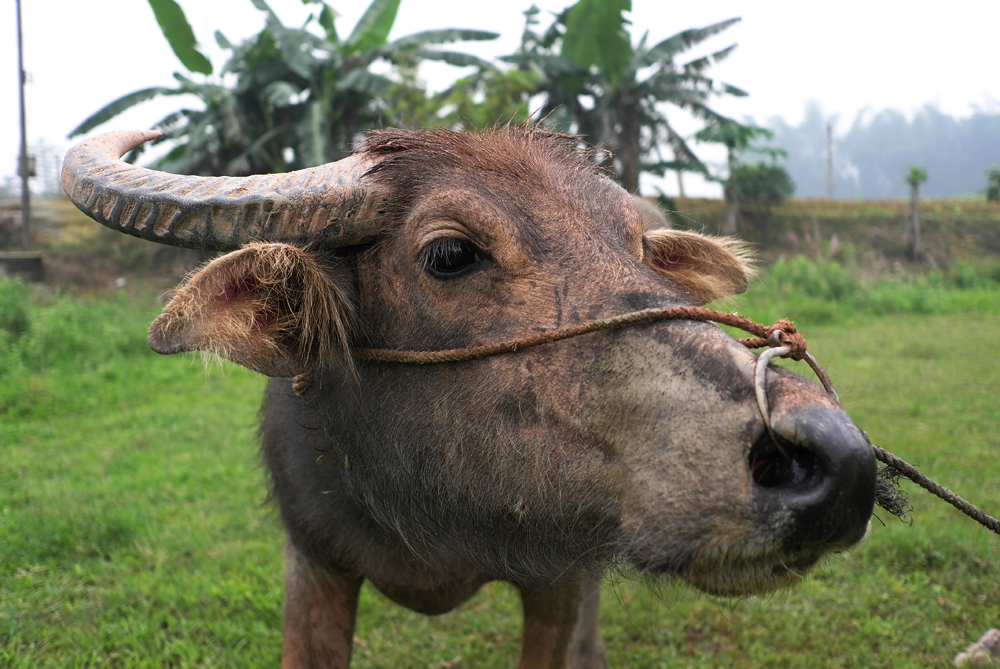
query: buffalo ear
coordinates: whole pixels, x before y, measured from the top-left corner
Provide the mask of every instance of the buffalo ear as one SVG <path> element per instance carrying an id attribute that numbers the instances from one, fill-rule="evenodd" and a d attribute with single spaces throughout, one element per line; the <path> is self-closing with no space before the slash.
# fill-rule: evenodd
<path id="1" fill-rule="evenodd" d="M 338 350 L 346 358 L 351 305 L 347 288 L 352 285 L 348 270 L 322 262 L 312 254 L 290 245 L 255 243 L 211 262 L 187 278 L 160 316 L 150 326 L 148 341 L 151 348 L 161 354 L 200 351 L 216 355 L 271 377 L 288 377 L 303 373 L 336 358 Z"/>
<path id="2" fill-rule="evenodd" d="M 660 274 L 669 278 L 681 287 L 686 293 L 700 304 L 724 297 L 744 292 L 750 280 L 755 274 L 747 245 L 743 242 L 732 238 L 715 238 L 695 233 L 677 230 L 657 230 L 645 233 L 643 245 L 643 262 Z"/>
<path id="3" fill-rule="evenodd" d="M 642 219 L 643 230 L 647 233 L 656 230 L 672 228 L 671 224 L 667 219 L 659 206 L 655 205 L 645 198 L 633 193 L 632 198 L 638 209 Z"/>

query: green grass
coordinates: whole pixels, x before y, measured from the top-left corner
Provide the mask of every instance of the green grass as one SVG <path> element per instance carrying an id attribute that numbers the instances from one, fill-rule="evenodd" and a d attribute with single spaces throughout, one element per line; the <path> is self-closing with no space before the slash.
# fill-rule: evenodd
<path id="1" fill-rule="evenodd" d="M 256 452 L 255 427 L 263 379 L 230 364 L 206 371 L 194 357 L 157 357 L 144 346 L 145 327 L 158 308 L 152 300 L 118 298 L 99 301 L 29 295 L 19 284 L 0 281 L 0 649 L 0 667 L 137 667 L 276 666 L 280 652 L 282 532 L 266 496 Z M 612 578 L 603 592 L 602 619 L 612 667 L 938 667 L 1000 620 L 1000 541 L 931 496 L 907 484 L 915 508 L 912 528 L 883 514 L 886 527 L 875 521 L 869 538 L 851 553 L 833 558 L 799 587 L 763 597 L 721 601 L 673 584 L 643 584 Z M 994 352 L 1000 325 L 1000 295 L 989 281 L 925 286 L 940 306 L 916 313 L 841 302 L 826 293 L 803 299 L 800 289 L 776 290 L 773 276 L 762 281 L 739 309 L 761 320 L 796 318 L 813 351 L 838 385 L 845 408 L 876 442 L 994 514 L 1000 511 L 1000 478 L 996 474 L 1000 443 L 1000 357 Z M 363 589 L 355 650 L 355 667 L 511 667 L 516 659 L 520 620 L 517 596 L 507 585 L 490 584 L 453 614 L 429 619 L 392 605 L 367 586 Z M 799 304 L 826 305 L 805 318 L 794 309 Z"/>

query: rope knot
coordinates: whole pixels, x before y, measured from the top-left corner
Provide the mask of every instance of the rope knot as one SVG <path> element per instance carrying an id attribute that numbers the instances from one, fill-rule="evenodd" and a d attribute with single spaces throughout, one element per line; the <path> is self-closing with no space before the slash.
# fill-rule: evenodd
<path id="1" fill-rule="evenodd" d="M 775 346 L 786 347 L 790 350 L 787 356 L 793 360 L 800 361 L 806 358 L 807 352 L 807 345 L 805 339 L 797 330 L 793 322 L 786 319 L 780 319 L 771 326 L 766 329 L 766 338 L 770 341 L 769 345 Z"/>

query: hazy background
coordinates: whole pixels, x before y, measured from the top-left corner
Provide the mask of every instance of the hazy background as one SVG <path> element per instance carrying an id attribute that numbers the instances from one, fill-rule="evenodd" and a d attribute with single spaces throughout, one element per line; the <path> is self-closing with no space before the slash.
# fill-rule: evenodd
<path id="1" fill-rule="evenodd" d="M 740 46 L 728 60 L 712 69 L 714 76 L 749 91 L 749 98 L 716 100 L 714 108 L 740 120 L 751 118 L 778 131 L 774 144 L 791 151 L 786 166 L 798 185 L 797 197 L 825 194 L 823 127 L 828 120 L 835 124 L 836 197 L 903 197 L 902 167 L 910 163 L 924 164 L 930 176 L 923 190 L 928 196 L 970 193 L 983 186 L 982 169 L 1000 160 L 1000 73 L 997 50 L 1000 2 L 968 1 L 917 5 L 899 1 L 819 3 L 781 1 L 685 3 L 633 0 L 633 40 L 647 30 L 654 42 L 682 30 L 740 15 L 742 22 L 703 44 L 691 57 L 738 42 Z M 54 174 L 56 160 L 74 142 L 65 135 L 97 109 L 126 93 L 152 86 L 173 86 L 172 72 L 183 70 L 163 38 L 147 3 L 142 0 L 103 0 L 98 3 L 54 0 L 23 3 L 25 67 L 31 78 L 27 90 L 28 137 L 43 176 Z M 488 58 L 511 53 L 519 44 L 527 1 L 497 3 L 448 0 L 403 0 L 391 39 L 430 28 L 463 27 L 500 32 L 495 42 L 461 44 L 456 48 Z M 179 0 L 199 40 L 219 72 L 225 56 L 212 36 L 218 28 L 234 43 L 261 30 L 264 16 L 247 0 Z M 14 179 L 18 151 L 17 58 L 14 2 L 8 2 L 0 16 L 0 180 Z M 188 101 L 180 97 L 149 101 L 111 121 L 105 128 L 145 128 Z M 297 0 L 271 0 L 272 7 L 287 25 L 302 24 L 310 9 Z M 332 2 L 340 17 L 337 31 L 347 35 L 368 2 Z M 439 88 L 459 74 L 442 65 L 429 63 L 420 71 L 432 88 Z M 720 186 L 685 177 L 687 195 L 721 196 Z M 682 132 L 693 132 L 698 126 L 674 110 L 669 118 Z M 699 153 L 710 163 L 724 160 L 717 147 L 703 147 Z M 544 10 L 558 11 L 573 3 L 569 0 L 535 2 Z M 675 180 L 658 183 L 667 193 L 677 193 Z M 650 190 L 654 180 L 644 177 L 643 190 Z"/>

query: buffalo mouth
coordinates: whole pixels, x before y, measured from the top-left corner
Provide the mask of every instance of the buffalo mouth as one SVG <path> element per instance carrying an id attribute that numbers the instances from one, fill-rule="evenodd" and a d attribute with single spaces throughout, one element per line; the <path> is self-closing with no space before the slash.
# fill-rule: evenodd
<path id="1" fill-rule="evenodd" d="M 827 555 L 844 551 L 849 545 L 805 545 L 789 546 L 775 537 L 773 532 L 767 530 L 744 534 L 739 540 L 729 536 L 730 541 L 717 535 L 690 547 L 688 551 L 673 555 L 668 559 L 655 562 L 631 559 L 631 563 L 645 574 L 677 577 L 691 586 L 711 595 L 726 597 L 738 597 L 765 593 L 778 589 L 794 586 Z M 788 519 L 775 518 L 777 527 Z"/>
<path id="2" fill-rule="evenodd" d="M 795 585 L 829 552 L 822 549 L 785 554 L 762 556 L 751 559 L 729 559 L 713 561 L 697 561 L 681 576 L 688 584 L 711 595 L 730 597 L 758 594 Z"/>
<path id="3" fill-rule="evenodd" d="M 774 433 L 764 433 L 751 447 L 746 456 L 746 467 L 752 481 L 755 504 L 755 529 L 728 541 L 710 538 L 695 545 L 684 568 L 676 571 L 687 583 L 707 593 L 722 596 L 740 596 L 762 593 L 796 584 L 827 555 L 845 551 L 862 539 L 870 525 L 871 505 L 869 501 L 871 473 L 864 458 L 858 458 L 860 464 L 844 463 L 846 458 L 834 451 L 838 448 L 849 453 L 866 450 L 867 442 L 822 450 L 816 447 L 816 440 L 791 440 Z"/>

